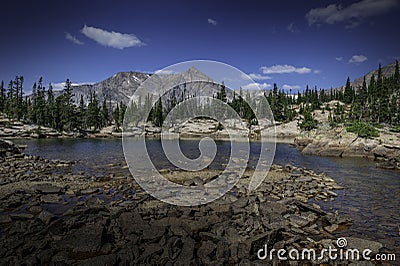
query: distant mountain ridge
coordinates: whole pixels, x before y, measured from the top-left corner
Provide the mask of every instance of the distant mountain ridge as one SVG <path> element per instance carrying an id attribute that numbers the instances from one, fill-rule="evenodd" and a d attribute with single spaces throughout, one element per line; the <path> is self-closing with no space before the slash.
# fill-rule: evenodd
<path id="1" fill-rule="evenodd" d="M 367 84 L 368 85 L 371 78 L 374 74 L 375 79 L 378 75 L 378 69 L 376 69 L 371 71 L 365 75 L 354 80 L 352 83 L 353 88 L 357 88 L 355 89 L 362 87 L 363 82 L 364 78 L 365 77 Z M 391 63 L 383 67 L 381 67 L 382 75 L 384 77 L 389 77 L 393 75 L 395 71 L 396 62 Z"/>
<path id="2" fill-rule="evenodd" d="M 120 102 L 127 104 L 129 100 L 131 95 L 133 95 L 139 86 L 147 79 L 151 76 L 151 74 L 138 72 L 119 72 L 103 81 L 92 84 L 85 84 L 81 85 L 73 86 L 73 93 L 75 96 L 75 102 L 79 103 L 82 95 L 86 103 L 87 103 L 91 93 L 95 93 L 97 98 L 100 103 L 105 99 L 113 105 L 115 105 Z"/>
<path id="3" fill-rule="evenodd" d="M 103 81 L 92 84 L 86 84 L 73 86 L 73 91 L 75 103 L 78 104 L 82 95 L 87 105 L 91 93 L 95 93 L 100 104 L 104 99 L 113 106 L 121 102 L 127 105 L 130 99 L 135 93 L 141 84 L 146 80 L 153 75 L 158 75 L 150 81 L 157 84 L 149 85 L 148 89 L 142 92 L 140 96 L 144 99 L 149 93 L 159 97 L 159 88 L 172 88 L 166 94 L 166 98 L 173 99 L 174 97 L 180 100 L 182 93 L 186 91 L 190 96 L 196 95 L 211 96 L 215 95 L 219 90 L 219 85 L 204 73 L 193 67 L 184 72 L 178 73 L 165 74 L 161 72 L 157 72 L 152 74 L 137 72 L 119 72 Z M 228 98 L 232 98 L 234 92 L 228 88 L 226 90 Z M 194 81 L 207 81 L 197 83 Z"/>

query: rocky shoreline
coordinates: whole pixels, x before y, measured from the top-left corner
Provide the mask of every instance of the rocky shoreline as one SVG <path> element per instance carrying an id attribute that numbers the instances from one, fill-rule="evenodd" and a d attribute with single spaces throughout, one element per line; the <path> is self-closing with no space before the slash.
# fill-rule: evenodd
<path id="1" fill-rule="evenodd" d="M 372 159 L 376 161 L 376 166 L 380 168 L 396 170 L 400 170 L 400 147 L 399 142 L 400 138 L 400 134 L 387 134 L 381 131 L 381 138 L 362 138 L 352 133 L 346 132 L 344 128 L 340 128 L 324 134 L 318 133 L 310 134 L 309 136 L 303 135 L 294 139 L 294 144 L 301 150 L 303 154 L 334 157 L 360 157 Z"/>
<path id="2" fill-rule="evenodd" d="M 5 265 L 23 264 L 28 265 L 125 265 L 138 264 L 201 265 L 245 265 L 261 263 L 278 263 L 276 256 L 272 261 L 260 261 L 257 257 L 257 251 L 265 245 L 270 249 L 314 248 L 320 250 L 329 246 L 335 247 L 335 232 L 350 227 L 352 222 L 345 217 L 322 210 L 316 202 L 332 200 L 337 196 L 336 191 L 343 188 L 337 185 L 334 180 L 323 174 L 317 174 L 312 171 L 287 165 L 283 166 L 273 165 L 266 179 L 256 191 L 250 193 L 247 188 L 251 171 L 246 169 L 245 175 L 230 192 L 212 203 L 195 207 L 180 207 L 164 203 L 148 195 L 128 176 L 87 177 L 83 174 L 72 174 L 70 168 L 74 162 L 44 159 L 39 157 L 24 155 L 10 142 L 2 142 L 0 164 L 1 171 L 0 180 L 0 264 Z M 164 169 L 165 177 L 172 181 L 190 186 L 199 185 L 210 176 L 219 175 L 217 170 L 207 170 L 200 177 L 187 172 Z M 348 236 L 348 248 L 362 248 L 358 245 L 370 248 L 376 253 L 383 248 L 381 243 Z M 317 265 L 323 261 L 303 261 L 297 263 Z M 340 263 L 327 260 L 322 263 Z"/>
<path id="3" fill-rule="evenodd" d="M 326 122 L 326 114 L 315 111 L 318 118 L 323 122 L 318 129 L 307 132 L 298 130 L 297 121 L 281 124 L 277 123 L 275 127 L 263 129 L 264 134 L 270 137 L 277 142 L 292 143 L 300 149 L 303 154 L 322 156 L 339 157 L 364 157 L 377 161 L 376 167 L 385 169 L 400 170 L 400 133 L 395 133 L 385 129 L 380 130 L 380 137 L 370 138 L 362 138 L 353 133 L 347 132 L 345 128 L 340 126 L 332 129 Z M 0 138 L 7 139 L 50 138 L 122 138 L 122 132 L 115 132 L 113 126 L 107 127 L 98 132 L 84 131 L 86 132 L 59 132 L 51 128 L 44 127 L 40 127 L 36 125 L 27 125 L 17 121 L 13 121 L 4 117 L 0 117 Z M 184 124 L 179 135 L 180 138 L 198 138 L 207 136 L 216 139 L 224 140 L 230 137 L 226 130 L 216 130 L 218 124 L 215 120 L 199 119 L 193 119 Z M 257 132 L 257 127 L 251 127 L 249 130 L 246 126 L 238 127 L 229 129 L 234 132 L 235 136 L 248 136 L 251 141 L 258 141 L 260 136 Z M 161 128 L 150 126 L 146 128 L 145 136 L 150 137 L 160 138 Z"/>

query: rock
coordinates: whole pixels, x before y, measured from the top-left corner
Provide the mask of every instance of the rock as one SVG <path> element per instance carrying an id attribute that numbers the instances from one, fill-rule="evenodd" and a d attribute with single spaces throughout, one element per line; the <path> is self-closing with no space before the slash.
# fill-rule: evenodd
<path id="1" fill-rule="evenodd" d="M 89 194 L 94 194 L 99 192 L 99 189 L 97 188 L 87 188 L 89 189 L 84 189 L 80 191 L 80 194 L 84 195 Z"/>
<path id="2" fill-rule="evenodd" d="M 57 217 L 55 216 L 49 212 L 47 211 L 42 211 L 38 216 L 37 218 L 43 222 L 43 223 L 47 225 L 48 224 L 54 219 Z"/>
<path id="3" fill-rule="evenodd" d="M 261 214 L 265 216 L 269 216 L 272 214 L 281 216 L 287 213 L 288 211 L 286 204 L 278 202 L 266 202 L 259 205 L 259 210 Z"/>
<path id="4" fill-rule="evenodd" d="M 346 144 L 331 143 L 330 141 L 324 140 L 314 140 L 314 141 L 306 146 L 302 151 L 303 154 L 310 155 L 326 156 L 335 157 L 341 157 L 343 153 L 346 148 Z"/>
<path id="5" fill-rule="evenodd" d="M 86 206 L 91 207 L 100 207 L 104 204 L 104 200 L 101 199 L 97 197 L 91 196 L 89 196 L 86 200 L 85 202 Z"/>
<path id="6" fill-rule="evenodd" d="M 40 197 L 41 202 L 46 203 L 57 203 L 61 201 L 62 200 L 61 196 L 53 194 L 45 194 Z"/>
<path id="7" fill-rule="evenodd" d="M 141 216 L 137 210 L 136 210 L 132 212 L 125 212 L 120 215 L 118 219 L 118 222 L 121 228 L 124 235 L 128 235 L 136 232 L 137 233 L 144 230 L 148 230 L 149 228 L 149 224 L 143 220 Z"/>
<path id="8" fill-rule="evenodd" d="M 4 224 L 11 223 L 12 221 L 11 217 L 9 216 L 11 215 L 1 215 L 0 218 L 0 224 Z"/>
<path id="9" fill-rule="evenodd" d="M 307 211 L 311 211 L 319 215 L 324 215 L 328 214 L 326 212 L 322 210 L 305 203 L 296 201 L 295 203 L 294 201 L 295 205 L 296 205 L 302 210 Z"/>
<path id="10" fill-rule="evenodd" d="M 195 186 L 204 187 L 204 181 L 199 177 L 194 177 L 193 179 L 187 180 L 183 183 L 183 185 L 188 186 Z"/>
<path id="11" fill-rule="evenodd" d="M 31 214 L 21 213 L 18 213 L 14 214 L 10 214 L 10 216 L 12 219 L 19 220 L 30 220 L 34 218 L 35 217 Z"/>
<path id="12" fill-rule="evenodd" d="M 19 148 L 12 142 L 7 140 L 0 139 L 0 157 L 3 157 L 7 155 L 7 153 L 14 155 L 17 154 L 21 154 L 21 152 Z"/>
<path id="13" fill-rule="evenodd" d="M 182 243 L 183 243 L 182 249 L 176 260 L 176 265 L 190 265 L 190 262 L 194 256 L 194 252 L 195 242 L 192 238 L 188 237 L 182 239 Z"/>
<path id="14" fill-rule="evenodd" d="M 372 250 L 373 255 L 374 254 L 379 253 L 379 251 L 383 246 L 382 244 L 378 242 L 354 237 L 346 237 L 345 239 L 347 240 L 347 244 L 346 248 L 349 249 L 354 249 L 363 250 L 368 249 Z"/>
<path id="15" fill-rule="evenodd" d="M 39 206 L 32 206 L 29 208 L 29 212 L 33 214 L 38 214 L 44 210 Z"/>
<path id="16" fill-rule="evenodd" d="M 283 240 L 282 232 L 283 230 L 282 228 L 274 230 L 270 231 L 269 231 L 255 236 L 247 240 L 246 242 L 248 253 L 249 254 L 253 254 L 255 255 L 259 249 L 264 248 L 266 244 L 267 245 L 269 250 L 273 248 L 274 244 L 278 242 L 279 241 Z"/>
<path id="17" fill-rule="evenodd" d="M 42 194 L 59 194 L 61 192 L 62 188 L 49 184 L 37 184 L 39 185 L 35 185 L 34 188 L 36 191 Z"/>
<path id="18" fill-rule="evenodd" d="M 95 253 L 99 251 L 102 245 L 102 240 L 104 236 L 105 231 L 103 225 L 99 224 L 91 224 L 85 225 L 78 229 L 73 230 L 68 234 L 61 240 L 56 243 L 56 247 L 61 250 L 68 250 L 74 253 Z"/>
<path id="19" fill-rule="evenodd" d="M 395 161 L 399 161 L 400 159 L 400 149 L 396 148 L 394 147 L 396 146 L 383 145 L 379 145 L 373 149 L 372 152 L 376 160 L 377 159 L 388 159 L 386 160 L 394 159 Z"/>
<path id="20" fill-rule="evenodd" d="M 297 145 L 297 147 L 302 148 L 306 147 L 309 144 L 313 142 L 313 140 L 308 138 L 295 138 L 294 141 L 295 145 Z"/>
<path id="21" fill-rule="evenodd" d="M 299 228 L 303 227 L 309 224 L 310 222 L 309 220 L 301 216 L 297 215 L 291 215 L 289 219 L 291 225 L 296 227 Z"/>
<path id="22" fill-rule="evenodd" d="M 205 263 L 209 262 L 210 258 L 207 257 L 216 249 L 217 245 L 210 241 L 203 241 L 201 244 L 200 248 L 197 250 L 197 254 L 199 258 L 201 258 L 203 263 Z"/>
<path id="23" fill-rule="evenodd" d="M 332 233 L 336 231 L 339 227 L 339 225 L 337 224 L 333 224 L 329 226 L 325 226 L 324 228 L 327 232 Z"/>
<path id="24" fill-rule="evenodd" d="M 101 265 L 108 266 L 112 266 L 116 264 L 116 258 L 117 258 L 115 254 L 111 254 L 107 255 L 104 255 L 98 256 L 91 258 L 79 261 L 77 264 L 77 265 L 88 266 L 96 266 Z"/>
<path id="25" fill-rule="evenodd" d="M 158 243 L 151 243 L 147 245 L 144 245 L 144 251 L 141 255 L 139 259 L 140 262 L 142 263 L 151 261 L 156 255 L 157 254 L 161 254 L 163 251 L 163 247 Z"/>
<path id="26" fill-rule="evenodd" d="M 241 237 L 236 229 L 232 227 L 227 227 L 229 228 L 226 228 L 224 237 L 232 244 L 233 243 L 239 242 L 241 241 Z"/>

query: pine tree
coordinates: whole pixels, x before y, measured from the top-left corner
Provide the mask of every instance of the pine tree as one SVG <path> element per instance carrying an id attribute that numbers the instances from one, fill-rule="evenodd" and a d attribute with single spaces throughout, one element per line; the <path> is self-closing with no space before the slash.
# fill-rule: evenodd
<path id="1" fill-rule="evenodd" d="M 220 86 L 220 92 L 217 93 L 217 99 L 218 99 L 224 102 L 227 102 L 226 88 L 224 84 L 224 82 L 222 82 L 222 84 Z"/>
<path id="2" fill-rule="evenodd" d="M 113 117 L 115 124 L 115 129 L 116 131 L 120 131 L 120 129 L 121 123 L 120 125 L 119 121 L 120 113 L 119 106 L 117 103 L 117 105 L 113 112 Z"/>
<path id="3" fill-rule="evenodd" d="M 106 102 L 106 98 L 104 98 L 101 111 L 101 115 L 102 127 L 108 126 L 109 124 L 109 114 Z"/>
<path id="4" fill-rule="evenodd" d="M 100 109 L 98 105 L 98 101 L 94 92 L 93 91 L 90 95 L 88 107 L 87 112 L 87 125 L 95 130 L 97 130 L 101 127 L 100 122 Z"/>
<path id="5" fill-rule="evenodd" d="M 4 86 L 4 82 L 2 79 L 0 87 L 0 112 L 4 112 L 6 103 L 6 90 Z"/>
<path id="6" fill-rule="evenodd" d="M 86 129 L 86 116 L 87 116 L 86 112 L 86 108 L 83 96 L 82 94 L 80 98 L 79 109 L 79 119 L 78 124 L 79 122 L 79 127 L 84 130 Z"/>
<path id="7" fill-rule="evenodd" d="M 63 98 L 62 111 L 62 115 L 61 120 L 63 127 L 63 129 L 66 129 L 70 131 L 73 130 L 76 125 L 76 116 L 75 107 L 73 99 L 74 95 L 71 90 L 73 90 L 71 81 L 67 78 L 64 88 L 62 96 Z"/>
<path id="8" fill-rule="evenodd" d="M 46 122 L 45 124 L 50 127 L 54 128 L 56 127 L 55 118 L 55 98 L 53 90 L 53 87 L 51 83 L 49 83 L 48 92 L 47 90 L 46 109 Z"/>
<path id="9" fill-rule="evenodd" d="M 45 99 L 45 88 L 42 83 L 43 82 L 42 77 L 40 77 L 38 82 L 37 91 L 37 95 L 36 99 L 35 104 L 36 121 L 38 125 L 45 125 L 46 114 L 46 110 L 45 108 L 46 104 Z"/>
<path id="10" fill-rule="evenodd" d="M 307 106 L 304 110 L 304 117 L 302 121 L 299 125 L 300 128 L 305 130 L 309 131 L 318 127 L 318 123 L 316 119 L 314 119 L 311 108 Z"/>
<path id="11" fill-rule="evenodd" d="M 155 106 L 153 115 L 153 119 L 152 121 L 155 126 L 160 127 L 162 126 L 164 119 L 163 111 L 163 107 L 161 98 L 160 96 Z"/>
<path id="12" fill-rule="evenodd" d="M 346 83 L 346 85 L 344 90 L 343 101 L 347 104 L 349 104 L 353 102 L 354 100 L 354 92 L 350 82 L 350 78 L 348 76 Z"/>

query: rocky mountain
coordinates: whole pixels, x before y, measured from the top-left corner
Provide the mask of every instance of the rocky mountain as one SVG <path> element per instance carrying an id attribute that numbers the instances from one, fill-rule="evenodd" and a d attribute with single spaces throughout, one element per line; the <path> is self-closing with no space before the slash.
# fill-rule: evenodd
<path id="1" fill-rule="evenodd" d="M 73 93 L 75 96 L 75 102 L 78 104 L 82 95 L 87 104 L 91 93 L 94 93 L 101 104 L 105 98 L 108 103 L 114 106 L 118 103 L 122 102 L 127 105 L 130 99 L 135 93 L 141 84 L 151 76 L 153 75 L 152 79 L 146 83 L 146 88 L 135 95 L 143 99 L 149 94 L 158 97 L 160 93 L 160 88 L 166 89 L 170 89 L 163 98 L 164 102 L 175 98 L 179 101 L 183 93 L 187 96 L 214 96 L 220 89 L 220 85 L 212 80 L 212 79 L 197 69 L 193 67 L 182 73 L 162 74 L 151 74 L 136 72 L 120 72 L 105 80 L 94 84 L 89 84 L 73 86 Z M 227 88 L 227 98 L 233 98 L 233 91 Z M 199 81 L 207 81 L 205 82 L 197 82 Z"/>
<path id="2" fill-rule="evenodd" d="M 376 69 L 371 71 L 367 74 L 354 80 L 352 83 L 353 88 L 358 88 L 362 86 L 364 77 L 366 78 L 366 80 L 367 84 L 368 84 L 373 74 L 375 77 L 375 79 L 378 75 L 378 69 Z M 389 77 L 393 75 L 395 71 L 396 62 L 394 62 L 381 68 L 383 77 Z"/>
<path id="3" fill-rule="evenodd" d="M 362 87 L 363 82 L 365 76 L 367 84 L 368 85 L 370 80 L 373 74 L 375 77 L 375 79 L 378 75 L 378 69 L 376 69 L 369 72 L 365 75 L 358 78 L 357 78 L 351 82 L 352 87 L 356 89 L 356 90 L 361 87 Z M 389 77 L 394 74 L 395 70 L 396 62 L 394 62 L 390 64 L 382 67 L 381 69 L 383 78 L 384 77 Z M 344 90 L 345 86 L 345 85 L 342 86 L 334 89 L 335 90 Z M 331 90 L 327 90 L 328 92 Z"/>
<path id="4" fill-rule="evenodd" d="M 131 95 L 133 95 L 136 90 L 146 79 L 150 77 L 150 74 L 137 72 L 120 72 L 103 81 L 93 84 L 88 84 L 76 86 L 73 86 L 73 92 L 75 96 L 75 102 L 79 103 L 82 95 L 85 102 L 88 102 L 91 93 L 95 93 L 97 98 L 100 103 L 105 99 L 113 105 L 122 101 L 124 104 L 128 103 Z"/>

